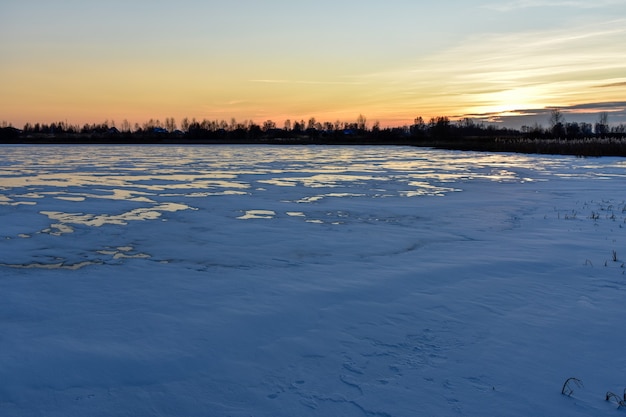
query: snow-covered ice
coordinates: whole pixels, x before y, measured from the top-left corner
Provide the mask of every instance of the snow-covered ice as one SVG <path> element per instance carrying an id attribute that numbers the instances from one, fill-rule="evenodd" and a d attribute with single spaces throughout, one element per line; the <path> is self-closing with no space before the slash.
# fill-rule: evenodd
<path id="1" fill-rule="evenodd" d="M 138 146 L 1 146 L 0 167 L 0 415 L 5 416 L 517 416 L 583 416 L 620 414 L 616 402 L 604 401 L 607 390 L 622 396 L 626 383 L 626 272 L 626 163 L 625 159 L 454 152 L 403 147 Z M 580 378 L 582 388 L 570 381 L 571 396 L 560 394 L 568 377 Z"/>

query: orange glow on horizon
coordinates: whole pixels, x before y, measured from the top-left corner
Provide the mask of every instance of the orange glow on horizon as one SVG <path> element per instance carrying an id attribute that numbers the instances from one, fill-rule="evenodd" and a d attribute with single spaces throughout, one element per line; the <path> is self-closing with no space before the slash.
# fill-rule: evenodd
<path id="1" fill-rule="evenodd" d="M 623 109 L 626 95 L 626 19 L 617 17 L 624 6 L 574 3 L 549 25 L 523 25 L 522 20 L 511 29 L 498 23 L 502 17 L 533 16 L 541 4 L 521 8 L 516 1 L 504 7 L 487 7 L 468 2 L 458 6 L 472 11 L 479 7 L 485 15 L 484 28 L 456 14 L 445 16 L 456 23 L 443 30 L 428 20 L 416 26 L 413 17 L 391 13 L 388 7 L 380 5 L 359 9 L 369 21 L 382 24 L 381 31 L 372 31 L 370 23 L 359 26 L 341 16 L 308 9 L 317 25 L 313 30 L 299 21 L 308 15 L 284 9 L 279 20 L 276 10 L 251 3 L 255 13 L 244 13 L 230 3 L 222 6 L 223 18 L 208 24 L 205 17 L 151 3 L 151 7 L 164 13 L 147 20 L 141 7 L 122 16 L 92 2 L 85 2 L 85 9 L 59 12 L 53 5 L 44 2 L 34 11 L 19 2 L 1 7 L 8 17 L 0 32 L 10 42 L 0 42 L 0 79 L 4 88 L 0 100 L 0 120 L 21 128 L 26 123 L 53 123 L 61 121 L 76 125 L 128 120 L 131 125 L 168 118 L 205 120 L 273 121 L 281 128 L 285 121 L 354 122 L 361 113 L 371 126 L 378 121 L 383 128 L 410 125 L 416 117 L 474 117 L 489 120 L 494 114 L 506 119 L 553 107 L 572 108 L 572 114 L 606 110 L 626 121 Z M 413 3 L 404 5 L 414 11 L 432 8 L 432 22 L 442 17 L 441 10 Z M 119 25 L 111 25 L 99 15 L 95 20 L 92 8 L 107 16 Z M 203 3 L 197 4 L 200 11 L 219 13 Z M 586 20 L 574 13 L 584 9 Z M 390 21 L 377 20 L 380 14 L 389 17 Z M 281 24 L 267 25 L 264 19 Z M 32 15 L 39 19 L 24 19 Z"/>

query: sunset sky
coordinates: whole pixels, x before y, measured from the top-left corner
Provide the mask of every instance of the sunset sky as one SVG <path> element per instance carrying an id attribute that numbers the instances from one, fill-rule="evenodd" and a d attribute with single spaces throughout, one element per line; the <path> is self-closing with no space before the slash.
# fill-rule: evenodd
<path id="1" fill-rule="evenodd" d="M 421 2 L 413 0 L 364 1 L 328 0 L 305 1 L 283 0 L 164 1 L 160 0 L 2 0 L 0 34 L 0 119 L 21 128 L 25 123 L 65 121 L 75 124 L 128 120 L 132 123 L 155 119 L 176 118 L 255 120 L 258 124 L 270 118 L 281 127 L 285 119 L 298 120 L 313 117 L 320 121 L 354 121 L 360 113 L 384 126 L 410 124 L 415 117 L 449 116 L 502 121 L 513 127 L 536 122 L 547 125 L 547 108 L 561 106 L 566 120 L 595 122 L 599 111 L 609 111 L 609 123 L 626 123 L 626 1 L 606 0 L 581 1 L 487 0 Z"/>

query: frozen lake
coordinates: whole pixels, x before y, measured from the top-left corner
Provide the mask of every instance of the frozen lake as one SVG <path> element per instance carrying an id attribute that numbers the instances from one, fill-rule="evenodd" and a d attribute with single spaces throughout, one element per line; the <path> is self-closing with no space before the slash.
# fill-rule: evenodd
<path id="1" fill-rule="evenodd" d="M 1 146 L 0 169 L 0 414 L 26 416 L 240 416 L 587 415 L 617 408 L 603 399 L 607 390 L 622 394 L 626 361 L 623 357 L 626 283 L 625 275 L 626 159 L 453 152 L 404 147 L 201 146 Z M 566 378 L 576 376 L 586 383 L 569 398 L 559 394 Z"/>

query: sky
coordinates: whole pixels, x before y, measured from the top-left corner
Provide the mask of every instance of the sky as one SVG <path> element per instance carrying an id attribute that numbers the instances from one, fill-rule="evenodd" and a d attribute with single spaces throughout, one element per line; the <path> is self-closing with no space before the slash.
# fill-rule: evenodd
<path id="1" fill-rule="evenodd" d="M 74 124 L 129 121 L 140 124 L 150 119 L 251 120 L 259 124 L 269 119 L 282 126 L 284 120 L 354 121 L 360 114 L 387 127 L 411 124 L 416 117 L 464 117 L 516 127 L 536 123 L 547 125 L 550 108 L 560 107 L 567 121 L 597 122 L 599 112 L 608 112 L 610 124 L 626 123 L 626 0 L 564 1 L 506 1 L 484 0 L 424 2 L 412 0 L 366 1 L 327 0 L 305 1 L 272 0 L 176 1 L 2 0 L 0 35 L 0 119 L 21 128 L 26 122 L 48 123 L 62 121 Z"/>

